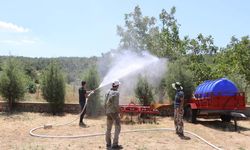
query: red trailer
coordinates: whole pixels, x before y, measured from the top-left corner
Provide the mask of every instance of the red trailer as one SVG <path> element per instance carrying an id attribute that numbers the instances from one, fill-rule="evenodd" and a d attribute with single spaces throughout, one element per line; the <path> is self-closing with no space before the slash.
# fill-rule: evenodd
<path id="1" fill-rule="evenodd" d="M 239 92 L 237 88 L 233 82 L 225 78 L 221 78 L 221 79 L 211 81 L 207 81 L 201 84 L 197 87 L 193 98 L 187 101 L 185 105 L 185 111 L 184 118 L 185 116 L 188 121 L 195 123 L 197 117 L 209 118 L 214 117 L 220 117 L 222 121 L 230 122 L 233 117 L 244 117 L 244 114 L 238 113 L 239 111 L 244 110 L 246 105 L 245 101 L 246 101 L 244 92 Z"/>

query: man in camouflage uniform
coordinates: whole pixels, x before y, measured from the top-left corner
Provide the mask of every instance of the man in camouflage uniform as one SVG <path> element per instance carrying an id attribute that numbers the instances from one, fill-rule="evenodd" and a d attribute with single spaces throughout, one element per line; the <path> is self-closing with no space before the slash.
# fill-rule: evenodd
<path id="1" fill-rule="evenodd" d="M 107 117 L 107 122 L 106 141 L 106 146 L 107 148 L 122 149 L 122 145 L 118 145 L 120 131 L 121 129 L 119 111 L 120 113 L 119 100 L 119 92 L 118 90 L 120 83 L 119 81 L 115 81 L 112 83 L 112 87 L 106 95 L 105 100 L 105 109 Z M 115 130 L 112 148 L 111 145 L 111 131 L 112 127 L 114 121 L 115 126 Z"/>
<path id="2" fill-rule="evenodd" d="M 172 86 L 176 91 L 176 93 L 174 103 L 174 122 L 176 130 L 176 135 L 177 133 L 179 137 L 184 138 L 185 138 L 183 131 L 184 126 L 183 121 L 183 117 L 184 111 L 183 106 L 184 108 L 184 94 L 183 89 L 180 83 L 178 82 L 174 83 L 173 82 Z"/>

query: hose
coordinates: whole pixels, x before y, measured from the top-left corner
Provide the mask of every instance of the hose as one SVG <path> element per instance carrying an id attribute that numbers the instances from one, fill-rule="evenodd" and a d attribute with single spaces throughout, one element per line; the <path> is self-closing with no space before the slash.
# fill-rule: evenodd
<path id="1" fill-rule="evenodd" d="M 85 105 L 84 106 L 80 113 L 78 114 L 77 113 L 77 117 L 74 119 L 72 121 L 61 124 L 54 124 L 56 123 L 52 124 L 48 124 L 41 127 L 46 128 L 51 128 L 53 126 L 57 126 L 55 127 L 68 125 L 74 122 L 80 118 L 78 116 L 79 116 L 82 115 L 82 114 L 84 111 L 87 105 L 88 101 L 88 97 L 92 95 L 94 92 L 95 91 L 98 89 L 100 88 L 98 88 L 94 90 L 89 93 L 86 99 Z"/>
<path id="2" fill-rule="evenodd" d="M 82 138 L 91 137 L 102 136 L 106 134 L 104 133 L 96 133 L 92 134 L 76 135 L 67 136 L 65 135 L 61 136 L 49 135 L 38 134 L 32 133 L 36 130 L 43 128 L 43 126 L 39 126 L 41 127 L 37 127 L 30 130 L 30 135 L 37 137 L 44 138 Z M 153 128 L 149 129 L 139 129 L 123 131 L 120 133 L 127 133 L 138 132 L 155 131 L 175 131 L 175 129 L 171 128 Z M 203 138 L 192 132 L 188 131 L 183 131 L 186 133 L 192 135 L 208 145 L 217 150 L 222 150 L 222 149 L 212 144 Z"/>
<path id="3" fill-rule="evenodd" d="M 51 128 L 54 126 L 56 127 L 68 125 L 72 123 L 78 119 L 79 118 L 78 116 L 82 114 L 86 107 L 88 102 L 88 98 L 86 98 L 86 102 L 83 108 L 79 114 L 78 114 L 76 118 L 69 122 L 61 124 L 49 124 L 42 126 L 36 127 L 30 130 L 29 134 L 32 136 L 36 137 L 45 138 L 82 138 L 91 137 L 102 136 L 106 134 L 104 133 L 96 133 L 92 134 L 76 135 L 69 135 L 71 136 L 64 135 L 60 136 L 54 135 L 49 135 L 39 134 L 33 133 L 34 131 L 42 128 L 46 129 L 47 128 Z M 153 128 L 149 129 L 139 129 L 123 131 L 120 133 L 127 133 L 138 132 L 155 131 L 175 131 L 175 129 L 171 128 Z M 192 132 L 188 131 L 185 131 L 183 132 L 194 136 L 202 141 L 213 148 L 217 150 L 222 150 L 222 149 L 212 144 L 203 138 Z M 88 94 L 88 97 L 93 94 L 96 89 L 94 90 Z"/>

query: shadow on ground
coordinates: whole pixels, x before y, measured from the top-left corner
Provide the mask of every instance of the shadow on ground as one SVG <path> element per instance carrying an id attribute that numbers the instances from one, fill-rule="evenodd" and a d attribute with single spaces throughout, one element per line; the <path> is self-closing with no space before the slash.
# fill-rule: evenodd
<path id="1" fill-rule="evenodd" d="M 231 132 L 235 132 L 235 126 L 234 121 L 228 122 L 223 122 L 220 120 L 197 120 L 197 124 L 200 124 L 207 127 L 222 131 Z M 238 128 L 238 132 L 243 131 L 250 131 L 250 128 L 241 126 L 240 123 L 240 121 L 237 121 Z M 250 121 L 248 120 L 243 120 L 246 121 Z"/>

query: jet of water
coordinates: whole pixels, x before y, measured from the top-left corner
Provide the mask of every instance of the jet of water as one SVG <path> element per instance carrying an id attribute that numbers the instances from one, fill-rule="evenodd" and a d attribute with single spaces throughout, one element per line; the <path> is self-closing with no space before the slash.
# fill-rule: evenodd
<path id="1" fill-rule="evenodd" d="M 112 67 L 104 78 L 98 89 L 107 85 L 111 83 L 115 80 L 119 80 L 123 78 L 148 66 L 151 64 L 156 62 L 160 60 L 160 59 L 152 55 L 145 51 L 142 53 L 138 54 L 134 52 L 129 51 L 125 51 L 122 53 L 113 55 L 114 59 L 114 63 L 113 67 Z"/>

